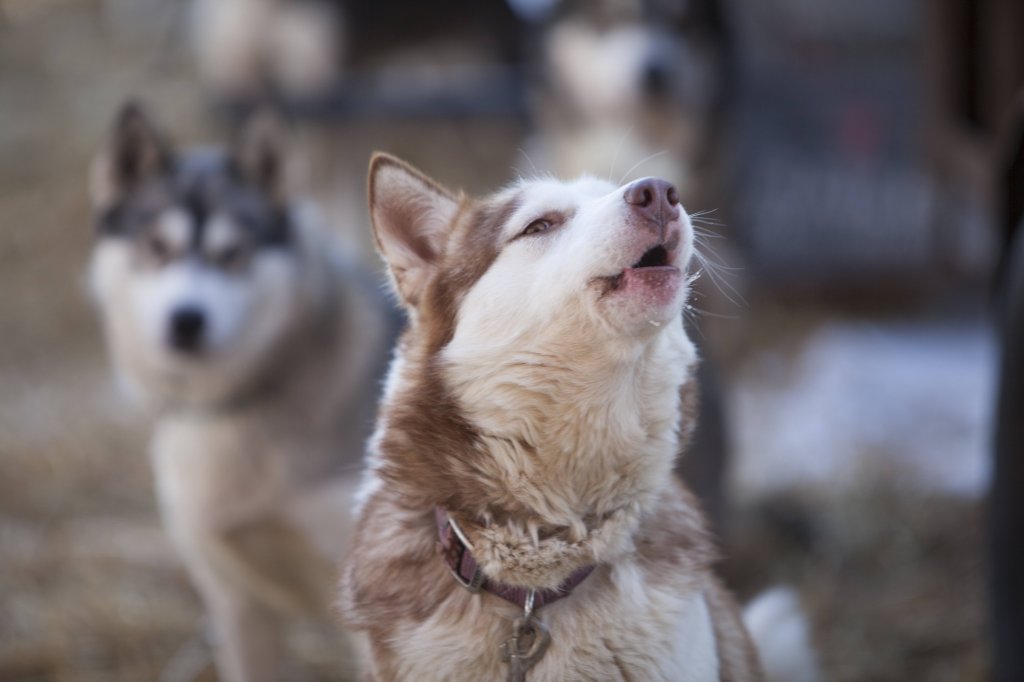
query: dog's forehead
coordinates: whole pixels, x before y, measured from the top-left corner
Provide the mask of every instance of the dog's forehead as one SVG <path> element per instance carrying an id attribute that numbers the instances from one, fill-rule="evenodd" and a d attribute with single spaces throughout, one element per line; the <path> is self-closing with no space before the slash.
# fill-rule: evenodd
<path id="1" fill-rule="evenodd" d="M 212 239 L 222 244 L 232 241 L 246 240 L 261 243 L 280 244 L 284 236 L 281 232 L 284 215 L 271 199 L 241 180 L 231 158 L 219 150 L 198 149 L 188 152 L 179 159 L 173 179 L 175 205 L 187 212 L 198 231 L 197 241 L 202 242 Z"/>
<path id="2" fill-rule="evenodd" d="M 151 231 L 165 233 L 172 238 L 178 236 L 183 224 L 190 226 L 198 218 L 200 223 L 230 192 L 230 181 L 226 163 L 220 155 L 210 152 L 186 152 L 175 159 L 174 165 L 168 172 L 129 190 L 114 207 L 109 218 L 120 223 L 118 232 L 129 235 Z"/>
<path id="3" fill-rule="evenodd" d="M 226 203 L 241 189 L 235 179 L 229 162 L 224 154 L 216 150 L 199 149 L 187 152 L 178 159 L 171 179 L 176 203 L 191 205 L 193 209 L 201 206 L 209 210 Z"/>
<path id="4" fill-rule="evenodd" d="M 100 236 L 143 240 L 155 235 L 165 244 L 180 253 L 195 250 L 207 251 L 245 242 L 257 246 L 283 246 L 289 243 L 290 212 L 241 178 L 230 157 L 220 149 L 200 149 L 187 150 L 175 158 L 173 166 L 165 173 L 133 188 L 96 218 Z"/>
<path id="5" fill-rule="evenodd" d="M 516 197 L 516 209 L 510 213 L 507 229 L 514 229 L 521 227 L 520 223 L 528 222 L 551 212 L 573 213 L 590 202 L 603 198 L 615 190 L 615 185 L 608 181 L 591 176 L 582 176 L 576 179 L 567 181 L 554 178 L 538 178 L 521 180 L 497 195 L 493 200 L 502 201 L 509 197 Z"/>

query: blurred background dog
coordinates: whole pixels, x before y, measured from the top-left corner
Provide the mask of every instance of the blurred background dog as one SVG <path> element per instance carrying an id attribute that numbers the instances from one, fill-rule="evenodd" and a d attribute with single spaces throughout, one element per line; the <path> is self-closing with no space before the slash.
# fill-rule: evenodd
<path id="1" fill-rule="evenodd" d="M 175 151 L 138 105 L 129 103 L 118 115 L 108 147 L 94 162 L 90 185 L 97 214 L 97 237 L 90 277 L 116 370 L 129 391 L 147 405 L 157 418 L 151 449 L 162 516 L 210 616 L 213 648 L 222 680 L 278 680 L 283 621 L 288 614 L 326 615 L 332 602 L 334 567 L 346 546 L 365 440 L 372 428 L 379 385 L 398 327 L 398 318 L 369 274 L 344 254 L 288 192 L 283 128 L 269 112 L 258 113 L 243 125 L 232 151 Z"/>
<path id="2" fill-rule="evenodd" d="M 508 3 L 503 0 L 452 0 L 438 4 L 401 0 L 380 3 L 340 0 L 196 0 L 192 18 L 197 70 L 206 90 L 224 102 L 275 96 L 315 107 L 329 105 L 341 86 L 350 87 L 368 72 L 403 58 L 421 61 L 424 50 L 432 53 L 428 61 L 459 61 L 463 67 L 492 60 L 515 62 L 522 52 L 520 24 Z"/>
<path id="3" fill-rule="evenodd" d="M 723 137 L 729 123 L 732 53 L 730 23 L 719 0 L 605 0 L 594 2 L 563 0 L 547 3 L 544 16 L 535 29 L 539 55 L 531 98 L 534 128 L 527 147 L 530 162 L 563 178 L 596 173 L 615 181 L 634 172 L 665 178 L 681 189 L 681 197 L 698 226 L 700 271 L 691 307 L 707 315 L 689 315 L 703 358 L 698 370 L 701 418 L 686 456 L 680 459 L 679 471 L 697 493 L 720 533 L 726 531 L 724 479 L 729 457 L 726 415 L 717 356 L 724 352 L 736 330 L 717 323 L 716 316 L 732 312 L 728 304 L 739 298 L 736 257 L 723 243 L 715 243 L 728 213 L 719 211 L 724 153 Z"/>
<path id="4" fill-rule="evenodd" d="M 1013 343 L 1000 360 L 990 306 L 993 272 L 1018 230 L 1012 104 L 1021 87 L 1021 5 L 1010 0 L 873 1 L 719 0 L 724 32 L 670 28 L 668 42 L 710 57 L 711 90 L 696 93 L 698 148 L 688 211 L 713 209 L 742 265 L 743 303 L 697 301 L 701 325 L 706 353 L 718 360 L 730 460 L 723 473 L 727 527 L 723 573 L 743 598 L 776 581 L 795 585 L 809 613 L 826 680 L 1020 678 L 1012 667 L 1020 571 L 1014 571 L 1019 473 L 1013 466 Z M 270 97 L 296 117 L 296 187 L 315 199 L 352 252 L 371 252 L 364 193 L 365 163 L 372 149 L 388 149 L 471 193 L 555 169 L 559 132 L 556 102 L 569 94 L 546 59 L 547 38 L 586 5 L 537 0 L 331 4 L 316 28 L 342 56 L 324 79 L 310 71 L 308 93 L 283 85 L 286 56 L 270 58 L 256 96 L 227 94 L 202 74 L 197 0 L 0 0 L 0 303 L 5 329 L 0 347 L 0 525 L 1 669 L 8 678 L 153 680 L 192 634 L 200 607 L 160 530 L 142 449 L 149 429 L 112 391 L 95 320 L 81 293 L 80 272 L 93 245 L 82 225 L 89 210 L 81 173 L 108 128 L 110 111 L 129 93 L 141 93 L 182 136 L 207 140 L 232 127 L 251 106 Z M 297 653 L 286 679 L 334 679 L 332 655 L 299 628 L 289 642 Z M 663 143 L 671 151 L 632 168 L 620 159 L 590 170 L 618 181 L 660 172 L 656 164 L 688 162 L 690 151 Z M 1003 386 L 1000 468 L 990 468 L 997 378 Z M 985 553 L 985 500 L 991 481 L 997 486 L 993 561 Z M 999 637 L 990 636 L 984 585 L 992 570 Z M 643 102 L 624 145 L 660 117 Z M 604 93 L 604 67 L 585 73 L 584 83 Z M 249 8 L 236 25 L 254 26 L 264 10 Z M 703 4 L 665 1 L 664 11 Z M 714 318 L 726 333 L 705 329 Z"/>
<path id="5" fill-rule="evenodd" d="M 723 157 L 717 145 L 727 112 L 732 37 L 722 8 L 716 0 L 611 0 L 595 2 L 553 1 L 539 36 L 538 84 L 534 101 L 539 134 L 531 146 L 531 159 L 561 176 L 573 177 L 582 173 L 622 174 L 642 164 L 644 174 L 669 178 L 684 188 L 686 204 L 701 204 L 701 183 L 713 176 L 704 166 Z"/>

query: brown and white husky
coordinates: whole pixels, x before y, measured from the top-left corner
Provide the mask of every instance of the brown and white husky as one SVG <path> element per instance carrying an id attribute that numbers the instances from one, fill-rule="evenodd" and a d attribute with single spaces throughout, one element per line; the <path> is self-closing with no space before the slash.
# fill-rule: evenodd
<path id="1" fill-rule="evenodd" d="M 400 160 L 379 154 L 370 166 L 370 207 L 377 243 L 411 320 L 391 368 L 360 499 L 361 511 L 343 579 L 341 607 L 348 624 L 369 634 L 369 680 L 463 681 L 527 679 L 531 682 L 579 680 L 762 680 L 757 654 L 733 600 L 711 571 L 716 552 L 692 497 L 672 474 L 674 463 L 693 426 L 695 349 L 682 326 L 694 233 L 675 186 L 651 177 L 619 187 L 598 179 L 521 181 L 482 201 L 453 194 Z"/>

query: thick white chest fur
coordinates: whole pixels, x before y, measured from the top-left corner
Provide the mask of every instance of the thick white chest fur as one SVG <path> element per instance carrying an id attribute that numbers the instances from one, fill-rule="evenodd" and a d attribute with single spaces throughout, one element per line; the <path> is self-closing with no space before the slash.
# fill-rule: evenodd
<path id="1" fill-rule="evenodd" d="M 530 672 L 530 681 L 553 682 L 608 680 L 692 682 L 711 682 L 720 679 L 715 638 L 708 606 L 699 587 L 680 592 L 677 584 L 654 585 L 635 563 L 624 562 L 613 567 L 597 569 L 570 597 L 545 607 L 538 613 L 553 635 L 549 650 Z M 398 661 L 396 677 L 420 682 L 462 680 L 501 680 L 507 675 L 507 667 L 498 654 L 501 642 L 509 637 L 518 609 L 489 595 L 471 595 L 461 591 L 445 602 L 429 620 L 402 628 L 394 644 Z"/>

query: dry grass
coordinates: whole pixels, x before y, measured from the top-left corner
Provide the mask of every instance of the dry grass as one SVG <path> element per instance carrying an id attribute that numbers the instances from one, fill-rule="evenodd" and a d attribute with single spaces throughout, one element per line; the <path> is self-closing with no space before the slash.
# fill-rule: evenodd
<path id="1" fill-rule="evenodd" d="M 984 582 L 984 506 L 964 499 L 921 495 L 894 476 L 884 477 L 875 472 L 842 494 L 813 491 L 796 492 L 766 500 L 737 513 L 725 569 L 729 578 L 746 597 L 775 583 L 791 584 L 798 588 L 813 626 L 814 640 L 828 681 L 840 682 L 904 682 L 909 680 L 975 682 L 989 679 Z"/>

